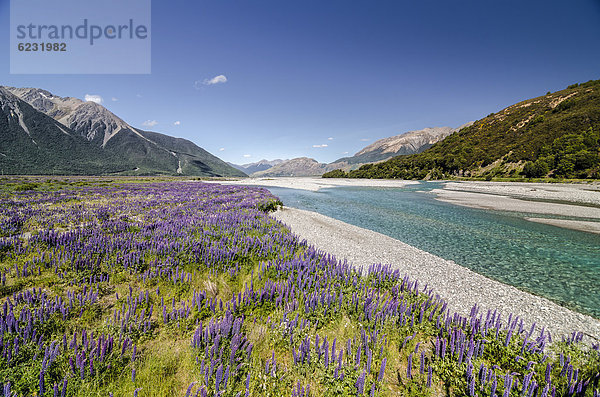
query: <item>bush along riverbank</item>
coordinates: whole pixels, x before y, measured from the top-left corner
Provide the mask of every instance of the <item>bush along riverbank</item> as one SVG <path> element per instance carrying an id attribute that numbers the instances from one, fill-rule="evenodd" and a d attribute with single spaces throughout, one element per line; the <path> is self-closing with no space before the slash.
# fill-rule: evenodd
<path id="1" fill-rule="evenodd" d="M 323 396 L 354 395 L 383 396 L 598 396 L 600 357 L 597 341 L 582 342 L 583 334 L 579 333 L 555 341 L 544 329 L 506 313 L 481 312 L 475 306 L 467 318 L 450 312 L 436 292 L 387 266 L 373 264 L 365 273 L 301 241 L 267 214 L 281 203 L 265 189 L 184 182 L 120 182 L 24 190 L 0 186 L 0 371 L 3 396 L 127 396 Z"/>

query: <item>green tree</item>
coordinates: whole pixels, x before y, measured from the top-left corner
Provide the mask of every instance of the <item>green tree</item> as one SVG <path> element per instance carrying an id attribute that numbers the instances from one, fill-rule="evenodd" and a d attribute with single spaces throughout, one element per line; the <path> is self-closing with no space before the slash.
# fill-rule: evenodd
<path id="1" fill-rule="evenodd" d="M 574 154 L 566 154 L 558 163 L 556 169 L 556 173 L 558 176 L 562 176 L 566 177 L 571 176 L 575 169 L 576 155 Z"/>
<path id="2" fill-rule="evenodd" d="M 349 175 L 346 172 L 341 169 L 337 169 L 324 173 L 322 177 L 325 178 L 345 178 Z"/>
<path id="3" fill-rule="evenodd" d="M 523 169 L 523 174 L 530 178 L 535 178 L 544 177 L 549 171 L 548 164 L 544 161 L 539 159 L 534 162 L 527 162 Z"/>

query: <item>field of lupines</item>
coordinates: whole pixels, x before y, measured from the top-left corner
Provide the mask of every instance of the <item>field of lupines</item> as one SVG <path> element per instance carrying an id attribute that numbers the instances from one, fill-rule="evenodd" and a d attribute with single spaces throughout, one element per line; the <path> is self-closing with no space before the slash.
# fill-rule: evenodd
<path id="1" fill-rule="evenodd" d="M 374 264 L 368 269 L 356 269 L 306 244 L 267 214 L 278 206 L 278 199 L 263 189 L 177 181 L 56 182 L 40 181 L 25 183 L 9 179 L 0 182 L 0 372 L 3 396 L 460 396 L 599 396 L 600 356 L 598 344 L 581 342 L 582 333 L 556 341 L 543 329 L 506 313 L 482 312 L 475 306 L 467 318 L 451 312 L 435 292 L 386 265 Z"/>

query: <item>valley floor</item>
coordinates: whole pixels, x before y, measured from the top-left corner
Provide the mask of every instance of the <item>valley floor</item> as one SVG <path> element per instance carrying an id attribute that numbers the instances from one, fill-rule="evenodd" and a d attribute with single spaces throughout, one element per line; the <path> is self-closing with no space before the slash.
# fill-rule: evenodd
<path id="1" fill-rule="evenodd" d="M 468 315 L 473 305 L 477 304 L 483 311 L 499 309 L 505 319 L 511 313 L 519 316 L 528 324 L 536 323 L 550 331 L 555 338 L 576 331 L 581 331 L 600 340 L 600 321 L 591 317 L 570 310 L 541 297 L 520 290 L 516 288 L 485 277 L 455 263 L 420 250 L 393 238 L 330 218 L 317 213 L 285 207 L 274 214 L 275 218 L 286 224 L 301 238 L 321 249 L 366 270 L 372 263 L 390 264 L 402 274 L 406 274 L 431 288 L 448 302 L 450 309 Z"/>
<path id="2" fill-rule="evenodd" d="M 213 181 L 220 184 L 246 185 L 270 187 L 278 187 L 305 190 L 316 191 L 322 188 L 345 187 L 381 187 L 400 188 L 412 184 L 416 184 L 419 182 L 404 180 L 391 180 L 369 179 L 343 179 L 312 177 L 275 177 L 273 178 L 250 178 L 226 181 L 219 180 Z M 212 182 L 210 181 L 202 181 L 205 182 Z"/>

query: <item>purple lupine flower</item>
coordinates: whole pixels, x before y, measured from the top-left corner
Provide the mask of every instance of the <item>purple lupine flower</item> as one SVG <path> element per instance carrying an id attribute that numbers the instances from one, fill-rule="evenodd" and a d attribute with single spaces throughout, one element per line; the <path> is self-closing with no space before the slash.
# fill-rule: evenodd
<path id="1" fill-rule="evenodd" d="M 228 365 L 225 372 L 223 379 L 223 389 L 226 389 L 230 374 L 230 366 Z M 276 364 L 274 364 L 273 367 L 273 374 L 275 375 L 276 368 Z"/>
<path id="2" fill-rule="evenodd" d="M 384 374 L 387 361 L 387 358 L 384 358 L 382 361 L 378 377 L 378 382 L 381 382 L 383 379 Z"/>
<path id="3" fill-rule="evenodd" d="M 43 370 L 41 370 L 39 376 L 39 385 L 40 395 L 43 395 L 45 391 L 45 375 Z"/>
<path id="4" fill-rule="evenodd" d="M 192 382 L 189 386 L 186 392 L 185 397 L 190 397 L 193 387 L 194 386 L 196 382 Z"/>
<path id="5" fill-rule="evenodd" d="M 216 375 L 215 386 L 216 393 L 218 396 L 219 388 L 223 372 L 223 367 L 221 363 L 217 369 Z"/>
<path id="6" fill-rule="evenodd" d="M 493 379 L 493 380 L 491 388 L 490 397 L 495 397 L 496 395 L 497 383 L 497 379 L 495 375 L 495 373 Z"/>
<path id="7" fill-rule="evenodd" d="M 66 395 L 67 390 L 67 386 L 68 380 L 66 376 L 64 379 L 61 393 L 61 397 L 65 397 Z"/>
<path id="8" fill-rule="evenodd" d="M 475 396 L 475 377 L 472 377 L 469 386 L 469 394 L 471 397 Z"/>
<path id="9" fill-rule="evenodd" d="M 364 386 L 365 382 L 366 373 L 363 369 L 363 371 L 357 380 L 356 385 L 357 391 L 357 395 L 363 395 L 364 390 Z"/>
<path id="10" fill-rule="evenodd" d="M 509 397 L 511 388 L 512 388 L 512 378 L 510 374 L 507 374 L 505 378 L 504 387 L 505 390 L 504 391 L 503 397 Z"/>
<path id="11" fill-rule="evenodd" d="M 334 340 L 331 347 L 331 361 L 334 362 L 336 361 L 336 339 L 338 338 L 334 338 Z"/>
<path id="12" fill-rule="evenodd" d="M 551 374 L 552 366 L 549 362 L 546 367 L 545 376 L 545 382 L 548 383 L 550 382 L 550 378 Z"/>
<path id="13" fill-rule="evenodd" d="M 430 389 L 432 382 L 432 375 L 433 371 L 431 365 L 428 368 L 427 384 L 427 388 L 428 386 Z"/>
<path id="14" fill-rule="evenodd" d="M 11 386 L 10 381 L 3 385 L 4 396 L 10 396 L 12 395 L 11 390 Z M 5 311 L 6 313 L 6 308 Z"/>
<path id="15" fill-rule="evenodd" d="M 521 394 L 525 395 L 528 390 L 530 381 L 533 375 L 531 372 L 526 375 L 525 375 L 523 379 L 523 383 L 522 387 Z"/>
<path id="16" fill-rule="evenodd" d="M 572 380 L 573 374 L 573 369 L 572 365 L 569 364 L 568 366 L 567 377 L 568 383 L 570 384 Z"/>

